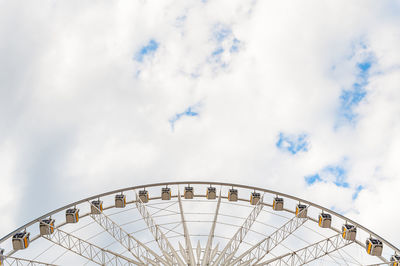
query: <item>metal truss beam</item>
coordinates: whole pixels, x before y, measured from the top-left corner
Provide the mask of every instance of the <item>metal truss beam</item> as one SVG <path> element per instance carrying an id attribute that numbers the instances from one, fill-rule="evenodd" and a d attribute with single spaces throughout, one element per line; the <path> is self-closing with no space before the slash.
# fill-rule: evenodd
<path id="1" fill-rule="evenodd" d="M 248 261 L 253 261 L 253 263 L 257 263 L 263 259 L 267 254 L 295 231 L 303 225 L 309 218 L 300 218 L 301 214 L 297 216 L 295 216 L 267 237 L 262 240 L 243 253 L 231 263 L 234 264 L 243 261 L 241 260 Z M 307 211 L 308 207 L 301 211 L 300 214 L 304 211 Z"/>
<path id="2" fill-rule="evenodd" d="M 149 230 L 153 235 L 154 238 L 165 257 L 169 260 L 169 264 L 174 264 L 179 263 L 177 264 L 181 266 L 185 266 L 184 261 L 180 258 L 178 254 L 162 231 L 161 232 L 160 226 L 156 223 L 137 193 L 136 194 L 136 200 L 135 202 L 137 209 L 141 215 Z M 172 257 L 169 255 L 172 254 Z"/>
<path id="3" fill-rule="evenodd" d="M 160 262 L 165 265 L 167 262 L 151 249 L 143 243 L 124 230 L 123 228 L 102 212 L 98 209 L 98 214 L 90 214 L 90 217 L 96 222 L 116 240 L 124 247 L 141 263 L 146 264 L 142 261 L 142 257 L 147 263 L 154 265 L 159 265 Z M 93 208 L 99 209 L 90 202 L 89 202 Z"/>
<path id="4" fill-rule="evenodd" d="M 196 265 L 196 262 L 194 256 L 193 249 L 192 247 L 189 233 L 185 219 L 184 214 L 180 192 L 178 189 L 178 199 L 180 211 L 182 225 L 183 225 L 186 248 L 186 251 L 187 265 L 194 266 Z"/>
<path id="5" fill-rule="evenodd" d="M 59 229 L 55 229 L 53 234 L 49 235 L 43 235 L 42 237 L 66 249 L 100 265 L 143 265 L 142 263 L 135 261 L 121 255 L 105 249 L 99 247 L 77 237 L 63 231 Z"/>
<path id="6" fill-rule="evenodd" d="M 0 258 L 0 260 L 2 263 L 0 265 L 6 265 L 25 266 L 37 266 L 41 265 L 52 266 L 57 266 L 54 264 L 46 263 L 38 261 L 25 259 L 21 258 L 12 257 L 8 257 L 4 256 L 2 261 Z"/>
<path id="7" fill-rule="evenodd" d="M 315 243 L 291 253 L 286 254 L 259 264 L 254 265 L 303 265 L 311 262 L 322 257 L 338 250 L 354 242 L 342 238 L 341 233 L 336 235 Z"/>
<path id="8" fill-rule="evenodd" d="M 264 206 L 263 201 L 263 197 L 261 197 L 249 215 L 246 219 L 243 224 L 237 231 L 224 248 L 215 261 L 213 265 L 215 266 L 219 265 L 223 265 L 225 264 L 229 265 L 230 260 L 232 259 L 239 247 L 239 246 L 244 239 L 246 235 L 257 218 L 263 207 Z"/>
<path id="9" fill-rule="evenodd" d="M 211 259 L 210 256 L 212 252 L 211 247 L 212 249 L 212 244 L 214 236 L 215 229 L 217 221 L 217 217 L 218 217 L 221 200 L 221 189 L 220 191 L 218 201 L 214 216 L 213 223 L 212 225 L 209 233 L 207 242 L 201 266 L 204 266 L 209 265 Z"/>

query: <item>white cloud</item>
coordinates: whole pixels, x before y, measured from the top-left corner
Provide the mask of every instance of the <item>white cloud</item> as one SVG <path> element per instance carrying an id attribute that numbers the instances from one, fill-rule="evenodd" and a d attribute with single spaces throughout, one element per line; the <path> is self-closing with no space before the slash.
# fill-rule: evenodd
<path id="1" fill-rule="evenodd" d="M 390 1 L 310 1 L 306 2 L 202 1 L 73 2 L 49 2 L 43 6 L 26 2 L 2 2 L 0 10 L 1 23 L 0 30 L 0 111 L 1 183 L 11 191 L 18 191 L 18 184 L 25 184 L 23 192 L 6 194 L 9 202 L 20 202 L 16 208 L 1 200 L 0 208 L 9 225 L 0 229 L 2 235 L 28 220 L 68 202 L 105 190 L 138 184 L 168 180 L 205 178 L 251 184 L 295 194 L 343 210 L 358 211 L 357 219 L 397 244 L 400 233 L 393 232 L 396 201 L 397 186 L 400 176 L 399 159 L 400 98 L 399 91 L 400 41 L 399 18 L 394 11 L 400 8 Z M 355 83 L 360 40 L 364 41 L 376 58 L 365 88 L 367 94 L 354 110 L 359 116 L 357 124 L 334 127 L 339 113 L 341 91 Z M 307 187 L 303 178 L 346 159 L 348 188 L 339 188 L 330 183 Z M 275 146 L 279 132 L 291 134 L 308 133 L 309 150 L 295 155 L 282 152 Z M 171 132 L 169 120 L 176 114 L 201 101 L 199 116 L 182 119 Z M 156 52 L 139 63 L 133 57 L 150 39 L 160 43 Z M 222 44 L 214 39 L 215 25 L 223 25 L 232 32 Z M 212 53 L 220 47 L 224 49 L 221 59 L 225 66 L 210 60 Z M 241 43 L 236 53 L 228 52 L 234 37 Z M 354 203 L 351 198 L 357 185 L 365 187 Z M 337 201 L 337 194 L 344 195 Z"/>

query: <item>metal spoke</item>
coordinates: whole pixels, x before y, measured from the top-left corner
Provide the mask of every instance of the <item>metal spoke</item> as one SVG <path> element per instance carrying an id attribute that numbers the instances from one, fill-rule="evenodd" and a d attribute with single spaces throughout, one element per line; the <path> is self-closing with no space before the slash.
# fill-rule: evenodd
<path id="1" fill-rule="evenodd" d="M 157 254 L 151 249 L 127 232 L 110 218 L 102 212 L 95 206 L 90 202 L 91 206 L 92 206 L 98 210 L 98 214 L 90 214 L 90 217 L 95 221 L 116 240 L 124 247 L 138 260 L 142 263 L 144 263 L 141 258 L 145 259 L 146 261 L 151 262 L 156 261 L 155 265 L 158 265 L 158 262 L 161 262 L 166 265 L 166 261 L 164 260 Z"/>
<path id="2" fill-rule="evenodd" d="M 254 265 L 303 265 L 336 251 L 354 242 L 352 241 L 346 240 L 339 234 L 336 235 L 315 243 L 291 253 L 286 254 L 270 260 Z"/>
<path id="3" fill-rule="evenodd" d="M 172 263 L 177 262 L 180 266 L 184 266 L 185 264 L 171 244 L 168 239 L 161 230 L 158 224 L 156 223 L 137 193 L 136 194 L 136 199 L 137 199 L 135 203 L 137 207 L 137 209 L 141 215 L 147 226 L 150 232 L 152 233 L 155 240 L 166 258 Z M 172 258 L 171 255 L 169 255 L 172 254 Z"/>
<path id="4" fill-rule="evenodd" d="M 221 200 L 221 189 L 220 191 L 218 201 L 214 216 L 213 223 L 210 230 L 205 250 L 203 257 L 202 264 L 200 265 L 205 266 L 207 265 L 211 262 L 209 261 L 213 258 L 210 258 L 212 244 L 214 236 L 215 229 L 217 221 L 217 217 L 218 217 Z"/>
<path id="5" fill-rule="evenodd" d="M 286 222 L 286 223 L 271 234 L 246 251 L 233 261 L 232 264 L 238 263 L 240 261 L 245 257 L 247 257 L 243 260 L 250 261 L 254 261 L 254 263 L 258 263 L 260 261 L 272 250 L 299 228 L 309 219 L 307 218 L 300 218 L 301 215 L 295 216 L 292 219 Z M 307 211 L 308 207 L 300 212 L 300 215 L 303 211 Z"/>
<path id="6" fill-rule="evenodd" d="M 32 260 L 25 259 L 21 258 L 11 257 L 4 257 L 3 264 L 0 264 L 1 265 L 8 265 L 27 266 L 33 266 L 40 265 L 55 266 L 55 264 L 48 263 Z"/>
<path id="7" fill-rule="evenodd" d="M 182 202 L 180 192 L 178 189 L 178 199 L 180 212 L 182 225 L 183 225 L 184 233 L 186 248 L 186 256 L 188 265 L 194 266 L 196 264 L 194 256 L 191 242 L 190 237 L 185 219 L 184 215 L 184 211 L 182 206 Z"/>
<path id="8" fill-rule="evenodd" d="M 261 197 L 256 204 L 251 212 L 242 225 L 230 240 L 215 261 L 213 265 L 217 266 L 218 265 L 223 265 L 224 263 L 228 263 L 232 259 L 239 247 L 239 246 L 245 237 L 248 232 L 264 206 L 263 201 L 263 197 Z"/>
<path id="9" fill-rule="evenodd" d="M 89 242 L 72 235 L 63 231 L 59 229 L 55 229 L 53 234 L 41 236 L 44 238 L 58 245 L 75 253 L 100 265 L 108 264 L 113 265 L 142 265 L 142 263 L 132 260 L 121 255 L 105 249 L 99 247 Z"/>

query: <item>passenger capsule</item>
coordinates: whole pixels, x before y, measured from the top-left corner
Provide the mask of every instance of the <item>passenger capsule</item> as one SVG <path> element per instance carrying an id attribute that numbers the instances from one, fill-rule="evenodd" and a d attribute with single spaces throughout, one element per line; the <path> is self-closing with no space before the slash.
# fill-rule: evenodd
<path id="1" fill-rule="evenodd" d="M 343 239 L 354 241 L 356 238 L 356 236 L 357 230 L 355 226 L 348 224 L 344 224 L 342 227 L 342 235 Z"/>
<path id="2" fill-rule="evenodd" d="M 366 241 L 366 250 L 368 254 L 375 256 L 381 256 L 382 254 L 383 246 L 382 241 L 381 241 L 377 239 L 369 238 L 367 238 Z"/>
<path id="3" fill-rule="evenodd" d="M 231 201 L 237 201 L 238 199 L 238 191 L 239 190 L 235 189 L 231 188 L 233 189 L 229 189 L 228 196 L 228 200 Z"/>
<path id="4" fill-rule="evenodd" d="M 97 200 L 95 200 L 91 202 L 91 214 L 100 214 L 103 210 L 103 201 Z"/>
<path id="5" fill-rule="evenodd" d="M 149 194 L 147 190 L 144 189 L 139 191 L 139 196 L 140 200 L 144 203 L 147 203 L 149 200 Z"/>
<path id="6" fill-rule="evenodd" d="M 260 199 L 260 193 L 254 192 L 252 192 L 250 196 L 250 204 L 252 205 L 256 205 Z"/>
<path id="7" fill-rule="evenodd" d="M 3 265 L 4 260 L 3 255 L 4 257 L 4 249 L 1 249 L 0 247 L 0 266 Z"/>
<path id="8" fill-rule="evenodd" d="M 40 226 L 39 224 L 40 231 L 40 235 L 51 235 L 54 231 L 55 225 L 54 227 L 55 221 L 55 220 L 50 218 L 49 219 L 45 219 L 40 221 Z"/>
<path id="9" fill-rule="evenodd" d="M 164 200 L 170 200 L 171 198 L 171 189 L 166 187 L 167 188 L 162 188 L 161 195 L 161 199 Z"/>
<path id="10" fill-rule="evenodd" d="M 331 221 L 332 219 L 330 214 L 325 213 L 321 213 L 320 215 L 319 213 L 319 221 L 318 223 L 320 227 L 325 228 L 330 228 L 331 226 Z"/>
<path id="11" fill-rule="evenodd" d="M 79 209 L 73 208 L 71 209 L 67 209 L 66 212 L 66 223 L 77 223 L 79 220 Z"/>
<path id="12" fill-rule="evenodd" d="M 194 195 L 194 188 L 189 186 L 187 187 L 185 187 L 184 194 L 184 198 L 187 199 L 193 199 Z"/>
<path id="13" fill-rule="evenodd" d="M 12 240 L 13 249 L 15 250 L 19 250 L 27 248 L 29 245 L 30 240 L 29 239 L 30 233 L 24 232 L 20 233 L 16 233 L 13 237 Z"/>
<path id="14" fill-rule="evenodd" d="M 296 207 L 296 211 L 295 213 L 298 218 L 307 218 L 307 206 L 302 204 L 297 204 Z"/>
<path id="15" fill-rule="evenodd" d="M 115 195 L 115 207 L 118 208 L 124 208 L 126 205 L 126 195 L 122 194 L 119 194 Z"/>
<path id="16" fill-rule="evenodd" d="M 207 188 L 206 195 L 207 199 L 211 200 L 212 199 L 216 199 L 216 189 L 215 187 L 211 187 L 211 186 Z"/>
<path id="17" fill-rule="evenodd" d="M 273 200 L 273 210 L 278 211 L 282 211 L 284 206 L 284 199 L 279 197 L 275 197 Z"/>
<path id="18" fill-rule="evenodd" d="M 390 259 L 391 264 L 389 265 L 394 266 L 399 266 L 400 264 L 399 265 L 400 259 L 400 255 L 394 254 L 396 255 L 392 255 Z"/>

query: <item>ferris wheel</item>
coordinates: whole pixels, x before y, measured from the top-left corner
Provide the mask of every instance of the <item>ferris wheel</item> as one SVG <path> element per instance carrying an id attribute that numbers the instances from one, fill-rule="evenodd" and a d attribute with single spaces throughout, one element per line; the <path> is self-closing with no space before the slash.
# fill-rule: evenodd
<path id="1" fill-rule="evenodd" d="M 0 265 L 188 265 L 195 266 L 220 265 L 400 265 L 400 250 L 378 235 L 359 224 L 331 210 L 311 202 L 286 194 L 262 188 L 245 185 L 215 182 L 191 182 L 169 182 L 143 185 L 107 192 L 74 202 L 35 219 L 0 239 Z"/>

